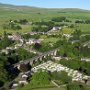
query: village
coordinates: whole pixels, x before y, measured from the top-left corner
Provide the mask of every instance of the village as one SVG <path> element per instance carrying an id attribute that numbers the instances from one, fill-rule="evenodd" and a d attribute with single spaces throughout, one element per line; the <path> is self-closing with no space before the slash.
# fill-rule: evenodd
<path id="1" fill-rule="evenodd" d="M 38 72 L 39 69 L 50 71 L 51 73 L 55 71 L 60 72 L 60 71 L 64 71 L 69 74 L 67 75 L 72 77 L 72 82 L 78 81 L 76 82 L 87 83 L 85 84 L 89 85 L 90 81 L 89 82 L 90 76 L 86 75 L 85 75 L 82 73 L 81 73 L 77 70 L 72 69 L 57 63 L 54 63 L 52 60 L 50 61 L 51 60 L 43 62 L 37 66 L 35 66 L 29 70 L 25 72 L 20 72 L 16 79 L 15 78 L 11 84 L 10 82 L 10 90 L 16 90 L 17 87 L 22 84 L 24 85 L 28 84 L 27 78 L 32 76 L 34 73 Z M 38 60 L 44 61 L 43 60 L 45 57 L 47 60 L 47 56 L 52 56 L 50 57 L 56 61 L 60 61 L 63 57 L 62 56 L 57 56 L 57 51 L 60 49 L 51 50 L 47 52 L 44 53 L 36 50 L 34 49 L 27 48 L 26 46 L 29 45 L 31 46 L 37 43 L 40 44 L 45 40 L 41 38 L 42 39 L 38 39 L 30 38 L 27 40 L 26 40 L 23 38 L 21 37 L 23 36 L 18 33 L 14 33 L 16 34 L 8 35 L 8 39 L 12 40 L 13 41 L 18 41 L 18 43 L 13 46 L 9 47 L 6 47 L 6 49 L 2 49 L 1 52 L 2 53 L 4 53 L 8 55 L 10 51 L 19 49 L 20 48 L 25 48 L 25 50 L 36 55 L 39 55 L 37 56 L 36 56 L 30 59 L 28 59 L 24 61 L 20 61 L 20 62 L 15 64 L 15 68 L 16 66 L 20 71 L 20 65 L 25 64 L 27 66 L 28 63 L 30 63 L 30 65 L 34 65 L 32 64 L 39 61 Z M 36 33 L 34 32 L 33 32 L 28 35 L 36 35 L 38 34 L 51 36 L 54 35 L 49 33 L 50 32 L 57 31 L 61 29 L 60 27 L 53 27 L 53 29 L 47 33 L 41 32 Z M 83 58 L 85 57 L 81 58 L 81 61 L 90 62 L 90 58 Z M 66 34 L 61 35 L 64 36 L 69 39 L 70 38 L 74 36 L 67 34 Z M 73 46 L 74 43 L 76 43 L 80 41 L 76 40 L 71 42 Z M 85 47 L 87 45 L 89 49 L 89 46 L 90 48 L 89 44 L 85 44 L 82 46 Z M 64 57 L 67 61 L 68 60 L 71 58 L 67 57 Z M 27 34 L 29 33 L 24 33 Z M 58 34 L 53 34 L 56 35 Z M 85 82 L 86 81 L 88 82 Z"/>
<path id="2" fill-rule="evenodd" d="M 4 66 L 3 67 L 5 71 L 6 69 L 6 76 L 8 85 L 4 85 L 2 81 L 2 88 L 1 86 L 0 90 L 2 90 L 6 87 L 10 90 L 18 90 L 23 88 L 29 85 L 31 89 L 32 88 L 39 87 L 39 85 L 41 85 L 40 87 L 45 87 L 44 84 L 46 85 L 46 86 L 51 84 L 51 85 L 55 87 L 59 87 L 64 86 L 64 88 L 67 88 L 69 84 L 79 84 L 76 86 L 80 86 L 84 87 L 84 85 L 89 86 L 90 84 L 90 42 L 89 37 L 90 39 L 90 34 L 82 34 L 81 30 L 75 28 L 77 27 L 72 25 L 73 24 L 67 25 L 66 24 L 60 25 L 54 25 L 53 22 L 44 22 L 45 21 L 39 22 L 30 22 L 25 19 L 26 20 L 20 20 L 23 21 L 25 27 L 27 25 L 32 25 L 32 31 L 30 32 L 21 33 L 17 32 L 13 33 L 8 33 L 5 30 L 2 36 L 0 36 L 0 54 L 1 64 L 2 62 Z M 17 24 L 15 20 L 10 20 L 9 22 L 12 26 Z M 43 23 L 46 25 L 44 27 L 42 24 Z M 69 33 L 66 33 L 67 29 Z M 42 25 L 40 27 L 38 24 Z M 10 28 L 12 27 L 8 27 L 6 28 Z M 61 20 L 63 18 L 62 16 Z M 21 24 L 20 22 L 18 23 Z M 34 26 L 37 25 L 38 25 L 38 26 Z M 45 81 L 42 80 L 44 79 Z M 65 80 L 64 78 L 65 76 Z"/>

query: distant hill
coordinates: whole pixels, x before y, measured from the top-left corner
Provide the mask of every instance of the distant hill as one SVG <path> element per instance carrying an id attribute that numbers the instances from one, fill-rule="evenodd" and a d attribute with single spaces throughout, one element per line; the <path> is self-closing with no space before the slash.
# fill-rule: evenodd
<path id="1" fill-rule="evenodd" d="M 0 2 L 0 11 L 4 11 L 2 10 L 9 11 L 17 11 L 21 12 L 19 11 L 24 12 L 31 12 L 29 11 L 33 12 L 37 12 L 37 10 L 42 11 L 52 11 L 57 12 L 55 11 L 66 12 L 90 12 L 89 10 L 85 10 L 76 8 L 51 8 L 53 9 L 49 8 L 41 8 L 37 7 L 23 6 L 19 6 L 6 4 L 1 4 Z"/>

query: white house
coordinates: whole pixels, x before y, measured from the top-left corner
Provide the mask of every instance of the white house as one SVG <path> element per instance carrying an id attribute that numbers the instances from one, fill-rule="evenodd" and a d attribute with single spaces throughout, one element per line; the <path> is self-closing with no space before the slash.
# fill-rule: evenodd
<path id="1" fill-rule="evenodd" d="M 37 43 L 41 43 L 42 40 L 40 39 L 29 39 L 26 43 L 26 44 L 31 45 Z"/>
<path id="2" fill-rule="evenodd" d="M 4 49 L 2 49 L 1 53 L 9 54 L 7 53 L 9 53 L 8 50 Z"/>
<path id="3" fill-rule="evenodd" d="M 19 84 L 25 84 L 23 85 L 28 84 L 27 79 L 28 78 L 22 78 L 19 80 Z"/>
<path id="4" fill-rule="evenodd" d="M 27 78 L 29 77 L 25 74 L 21 76 L 23 77 L 21 78 Z"/>
<path id="5" fill-rule="evenodd" d="M 10 90 L 14 90 L 20 85 L 18 83 L 14 82 L 10 88 Z"/>
<path id="6" fill-rule="evenodd" d="M 90 58 L 81 58 L 81 62 L 82 61 L 90 62 Z"/>
<path id="7" fill-rule="evenodd" d="M 21 39 L 22 38 L 20 34 L 18 33 L 13 33 L 12 35 L 8 35 L 8 37 L 9 39 L 17 41 Z"/>
<path id="8" fill-rule="evenodd" d="M 53 56 L 52 58 L 58 61 L 62 59 L 62 57 L 55 57 Z"/>
<path id="9" fill-rule="evenodd" d="M 59 27 L 53 27 L 52 30 L 61 30 L 63 28 Z"/>

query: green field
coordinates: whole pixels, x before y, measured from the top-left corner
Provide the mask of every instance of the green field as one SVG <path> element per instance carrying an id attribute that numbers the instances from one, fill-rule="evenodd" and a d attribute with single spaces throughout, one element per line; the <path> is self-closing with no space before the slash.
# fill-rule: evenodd
<path id="1" fill-rule="evenodd" d="M 45 89 L 50 88 L 55 88 L 55 87 L 51 82 L 49 85 L 40 87 L 34 87 L 30 86 L 30 83 L 22 87 L 17 88 L 17 90 L 33 90 L 31 89 L 35 90 L 39 89 L 37 90 L 42 89 L 40 90 L 47 88 Z"/>
<path id="2" fill-rule="evenodd" d="M 63 87 L 59 88 L 55 87 L 53 88 L 45 88 L 35 89 L 30 89 L 32 90 L 65 90 L 67 89 Z M 21 90 L 30 90 L 29 88 L 27 89 L 18 89 Z"/>
<path id="3" fill-rule="evenodd" d="M 67 90 L 66 87 L 62 87 L 58 88 L 56 87 L 52 87 L 54 88 L 45 88 L 33 89 L 26 88 L 22 89 L 19 88 L 19 90 Z M 88 86 L 84 89 L 86 90 L 90 90 L 90 86 Z"/>
<path id="4" fill-rule="evenodd" d="M 17 32 L 24 33 L 31 32 L 31 28 L 32 26 L 25 25 L 21 27 L 23 28 L 20 30 L 3 30 L 1 27 L 0 31 L 0 35 L 2 35 L 4 32 L 5 31 L 9 33 L 13 33 Z"/>
<path id="5" fill-rule="evenodd" d="M 64 34 L 71 34 L 72 33 L 74 29 L 72 28 L 64 28 L 63 31 Z"/>
<path id="6" fill-rule="evenodd" d="M 51 83 L 50 85 L 42 87 L 35 87 L 37 88 L 33 87 L 30 89 L 30 84 L 27 85 L 23 87 L 16 89 L 19 90 L 66 90 L 66 87 L 57 87 L 55 86 Z"/>
<path id="7" fill-rule="evenodd" d="M 83 20 L 90 19 L 90 11 L 86 10 L 76 9 L 50 9 L 40 8 L 30 7 L 20 6 L 16 6 L 10 5 L 0 4 L 0 34 L 2 34 L 4 30 L 3 31 L 2 25 L 8 22 L 10 19 L 13 20 L 26 19 L 33 22 L 44 20 L 45 21 L 51 20 L 53 17 L 58 17 L 63 16 L 68 17 L 66 18 L 72 21 L 72 23 L 77 19 Z M 31 27 L 29 26 L 24 26 L 22 30 L 5 30 L 10 33 L 17 32 L 23 32 L 21 33 L 25 32 L 29 32 L 31 31 Z M 90 29 L 88 28 L 90 28 L 90 24 L 80 24 L 79 27 L 84 33 L 90 33 Z M 69 30 L 64 30 L 65 33 L 69 33 L 71 32 L 70 28 Z"/>
<path id="8" fill-rule="evenodd" d="M 86 33 L 90 34 L 90 24 L 80 24 L 79 26 L 79 30 L 80 28 L 83 33 Z"/>
<path id="9" fill-rule="evenodd" d="M 53 88 L 41 89 L 32 89 L 35 90 L 66 90 L 64 87 L 62 88 Z"/>
<path id="10" fill-rule="evenodd" d="M 85 90 L 90 90 L 90 86 L 86 86 Z"/>
<path id="11" fill-rule="evenodd" d="M 43 35 L 39 38 L 43 39 L 44 42 L 48 43 L 49 42 L 54 43 L 58 41 L 59 39 L 60 38 L 56 38 L 45 36 L 47 35 Z"/>

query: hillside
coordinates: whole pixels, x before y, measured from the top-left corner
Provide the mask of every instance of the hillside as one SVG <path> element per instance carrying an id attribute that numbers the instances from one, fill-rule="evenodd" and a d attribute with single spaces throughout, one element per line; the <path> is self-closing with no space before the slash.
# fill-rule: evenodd
<path id="1" fill-rule="evenodd" d="M 73 14 L 77 13 L 75 14 L 85 13 L 90 15 L 90 11 L 89 10 L 85 10 L 76 8 L 60 8 L 62 9 L 58 8 L 51 8 L 53 9 L 47 8 L 41 8 L 37 7 L 23 6 L 18 6 L 6 4 L 0 4 L 0 12 L 8 12 L 9 13 L 10 12 L 23 13 L 29 13 L 29 14 L 33 13 L 37 14 L 38 13 L 44 13 L 44 15 L 47 11 L 50 15 L 50 13 L 57 13 L 59 16 L 60 12 L 61 14 L 65 13 L 63 14 L 71 13 L 69 14 Z M 2 14 L 3 14 L 4 13 L 2 13 Z M 86 16 L 87 16 L 87 15 L 86 14 Z"/>
<path id="2" fill-rule="evenodd" d="M 63 9 L 58 9 L 58 8 L 56 9 L 52 8 L 54 9 L 46 8 L 39 8 L 35 7 L 23 6 L 19 6 L 4 4 L 0 4 L 0 33 L 4 31 L 3 30 L 2 25 L 4 24 L 11 19 L 12 20 L 24 19 L 28 19 L 30 21 L 34 21 L 32 22 L 44 20 L 46 21 L 50 20 L 54 17 L 58 17 L 62 16 L 66 17 L 71 20 L 74 21 L 77 19 L 82 19 L 80 20 L 84 19 L 82 20 L 90 19 L 90 11 L 86 10 L 79 9 L 73 8 L 74 9 L 70 8 L 66 9 L 67 8 Z"/>
<path id="3" fill-rule="evenodd" d="M 90 12 L 89 10 L 85 10 L 76 8 L 51 8 L 53 9 L 49 8 L 41 8 L 37 7 L 23 6 L 18 6 L 6 4 L 1 4 L 0 2 L 0 10 L 4 10 L 9 11 L 9 10 L 16 11 L 21 11 L 25 12 L 30 11 L 35 11 L 39 10 L 44 11 L 42 10 L 53 11 L 60 11 L 63 12 L 61 11 L 65 12 L 69 12 L 67 11 L 72 12 Z"/>

